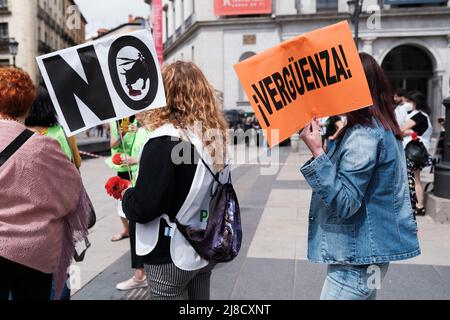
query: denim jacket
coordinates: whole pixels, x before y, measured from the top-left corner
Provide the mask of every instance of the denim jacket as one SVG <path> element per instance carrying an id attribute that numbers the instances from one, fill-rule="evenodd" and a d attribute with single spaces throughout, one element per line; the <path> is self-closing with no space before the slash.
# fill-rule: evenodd
<path id="1" fill-rule="evenodd" d="M 345 264 L 360 265 L 386 262 L 411 258 L 420 254 L 416 223 L 413 214 L 410 200 L 405 155 L 402 144 L 393 134 L 374 121 L 373 127 L 358 125 L 348 129 L 341 140 L 330 152 L 308 162 L 300 169 L 313 191 L 309 218 L 308 259 L 313 262 L 332 264 Z"/>

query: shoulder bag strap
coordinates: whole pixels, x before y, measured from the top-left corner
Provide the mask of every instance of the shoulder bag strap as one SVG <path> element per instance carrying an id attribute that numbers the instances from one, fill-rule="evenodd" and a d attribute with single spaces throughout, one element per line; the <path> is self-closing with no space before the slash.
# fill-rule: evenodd
<path id="1" fill-rule="evenodd" d="M 206 162 L 200 153 L 199 152 L 199 156 L 202 162 L 207 169 L 213 177 L 216 182 L 220 185 L 222 185 L 218 177 L 218 172 L 217 174 L 213 172 L 213 171 Z M 185 131 L 181 130 L 180 131 L 182 132 L 182 136 L 186 137 L 187 140 L 195 147 L 194 143 L 191 140 L 189 136 Z"/>
<path id="2" fill-rule="evenodd" d="M 23 145 L 35 134 L 31 131 L 27 129 L 25 129 L 16 139 L 11 142 L 11 144 L 6 147 L 0 154 L 0 167 L 4 165 L 9 158 Z"/>

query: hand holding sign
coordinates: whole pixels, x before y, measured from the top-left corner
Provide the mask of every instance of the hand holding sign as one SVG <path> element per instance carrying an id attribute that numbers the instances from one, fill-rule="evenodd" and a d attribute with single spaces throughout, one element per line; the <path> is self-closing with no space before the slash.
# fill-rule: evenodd
<path id="1" fill-rule="evenodd" d="M 263 128 L 269 131 L 267 138 L 270 146 L 276 145 L 304 127 L 314 116 L 321 117 L 341 114 L 372 105 L 372 100 L 362 65 L 347 22 L 342 22 L 337 24 L 305 34 L 281 44 L 247 60 L 235 65 L 235 69 L 259 121 Z M 279 139 L 274 139 L 270 130 L 279 130 Z"/>
<path id="2" fill-rule="evenodd" d="M 317 119 L 313 119 L 302 131 L 300 134 L 300 137 L 305 143 L 308 147 L 315 158 L 319 157 L 320 155 L 324 153 L 321 131 L 321 127 Z"/>

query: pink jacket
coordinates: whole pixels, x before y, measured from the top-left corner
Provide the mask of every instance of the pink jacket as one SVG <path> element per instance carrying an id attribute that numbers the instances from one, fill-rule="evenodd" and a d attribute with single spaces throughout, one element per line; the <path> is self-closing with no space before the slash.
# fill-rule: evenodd
<path id="1" fill-rule="evenodd" d="M 75 243 L 83 238 L 87 233 L 88 216 L 89 212 L 87 198 L 79 173 L 73 165 L 62 152 L 57 142 L 50 138 L 34 135 L 0 168 L 0 256 L 9 260 L 48 274 L 54 273 L 58 293 L 65 280 L 67 269 L 72 260 Z M 0 152 L 16 138 L 26 127 L 18 123 L 0 120 Z"/>

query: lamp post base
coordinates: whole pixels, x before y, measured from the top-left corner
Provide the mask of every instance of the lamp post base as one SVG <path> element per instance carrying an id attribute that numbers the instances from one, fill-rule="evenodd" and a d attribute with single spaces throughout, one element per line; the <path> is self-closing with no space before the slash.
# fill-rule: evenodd
<path id="1" fill-rule="evenodd" d="M 450 162 L 443 162 L 435 166 L 434 190 L 434 195 L 438 197 L 449 199 L 450 199 Z"/>

